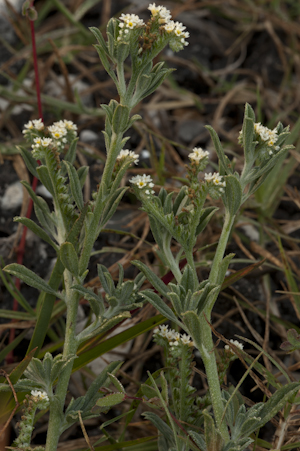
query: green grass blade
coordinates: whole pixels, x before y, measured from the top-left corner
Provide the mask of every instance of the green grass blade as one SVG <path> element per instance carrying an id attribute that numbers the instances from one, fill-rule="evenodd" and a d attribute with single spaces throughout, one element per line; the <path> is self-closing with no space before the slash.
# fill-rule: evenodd
<path id="1" fill-rule="evenodd" d="M 22 294 L 21 293 L 17 288 L 11 277 L 7 272 L 4 276 L 4 274 L 1 267 L 0 268 L 0 276 L 6 288 L 15 300 L 16 299 L 19 304 L 26 312 L 30 314 L 31 319 L 36 317 L 36 314 L 34 310 L 29 304 Z M 3 264 L 3 260 L 1 258 L 1 264 Z"/>
<path id="2" fill-rule="evenodd" d="M 100 447 L 95 447 L 94 450 L 97 451 L 112 451 L 120 449 L 125 448 L 129 451 L 157 451 L 157 448 L 156 437 L 151 436 L 149 437 L 145 437 L 134 440 L 129 441 L 125 441 L 109 445 L 105 445 Z M 146 442 L 151 442 L 149 443 Z"/>
<path id="3" fill-rule="evenodd" d="M 51 318 L 52 312 L 56 298 L 55 296 L 47 293 L 44 293 L 41 299 L 41 307 L 40 307 L 36 325 L 27 352 L 27 354 L 31 352 L 36 347 L 36 354 L 38 353 L 42 346 L 46 335 L 49 324 Z M 58 258 L 54 267 L 48 283 L 51 288 L 57 290 L 60 284 L 62 275 L 64 271 L 64 267 L 61 262 L 59 258 Z"/>
<path id="4" fill-rule="evenodd" d="M 7 355 L 13 350 L 17 347 L 17 345 L 21 342 L 28 332 L 28 331 L 29 330 L 25 329 L 10 343 L 0 352 L 0 361 L 4 360 Z"/>
<path id="5" fill-rule="evenodd" d="M 78 358 L 74 361 L 73 372 L 74 372 L 83 367 L 88 363 L 92 362 L 93 360 L 120 345 L 152 329 L 166 320 L 163 315 L 158 315 L 154 317 L 146 320 L 104 341 L 90 349 L 81 353 L 79 349 Z"/>
<path id="6" fill-rule="evenodd" d="M 26 312 L 1 309 L 0 310 L 0 318 L 14 319 L 18 320 L 33 321 L 37 320 L 35 314 L 34 316 Z"/>
<path id="7" fill-rule="evenodd" d="M 296 311 L 298 318 L 300 315 L 300 294 L 298 286 L 297 282 L 294 277 L 286 256 L 284 249 L 281 242 L 281 240 L 278 236 L 278 243 L 281 256 L 284 268 L 285 275 L 287 280 L 288 288 L 291 293 L 290 296 L 292 300 L 293 305 L 297 312 Z"/>
<path id="8" fill-rule="evenodd" d="M 256 343 L 251 340 L 241 336 L 237 335 L 237 337 L 245 341 L 253 346 L 265 355 L 271 362 L 285 377 L 288 383 L 291 383 L 291 381 L 288 375 L 284 369 L 278 364 L 278 362 L 273 359 L 273 357 L 264 350 Z M 268 379 L 266 375 L 270 374 L 270 376 L 273 376 L 272 373 L 268 372 L 265 368 L 265 375 L 266 379 Z M 256 369 L 256 364 L 255 367 Z"/>

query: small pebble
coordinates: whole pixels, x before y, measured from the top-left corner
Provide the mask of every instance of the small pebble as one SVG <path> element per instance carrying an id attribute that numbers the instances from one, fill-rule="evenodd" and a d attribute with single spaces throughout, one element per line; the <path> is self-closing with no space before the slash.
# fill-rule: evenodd
<path id="1" fill-rule="evenodd" d="M 178 138 L 182 140 L 182 141 L 186 143 L 190 143 L 196 137 L 204 132 L 205 132 L 204 124 L 202 122 L 194 120 L 189 120 L 187 121 L 183 121 L 179 124 L 178 129 Z"/>
<path id="2" fill-rule="evenodd" d="M 22 184 L 18 181 L 8 186 L 1 200 L 1 208 L 4 210 L 13 210 L 18 208 L 21 207 L 23 199 L 23 188 Z"/>
<path id="3" fill-rule="evenodd" d="M 46 189 L 44 185 L 39 185 L 37 188 L 36 193 L 41 196 L 46 198 L 51 199 L 53 198 L 52 194 Z"/>
<path id="4" fill-rule="evenodd" d="M 86 129 L 81 131 L 79 136 L 80 140 L 80 141 L 84 142 L 89 143 L 93 142 L 98 141 L 99 138 L 98 134 L 91 130 L 86 130 Z"/>

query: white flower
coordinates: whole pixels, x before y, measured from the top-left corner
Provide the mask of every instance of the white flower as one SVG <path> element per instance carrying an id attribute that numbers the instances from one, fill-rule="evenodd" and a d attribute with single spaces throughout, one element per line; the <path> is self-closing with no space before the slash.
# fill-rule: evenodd
<path id="1" fill-rule="evenodd" d="M 166 7 L 162 6 L 156 6 L 156 4 L 154 2 L 153 4 L 149 4 L 148 10 L 149 9 L 153 17 L 158 16 L 159 16 L 159 23 L 165 23 L 169 22 L 171 18 L 171 14 L 169 10 Z"/>
<path id="2" fill-rule="evenodd" d="M 77 125 L 72 122 L 74 121 L 70 121 L 65 119 L 63 122 L 63 123 L 67 130 L 71 130 L 76 132 L 77 130 Z"/>
<path id="3" fill-rule="evenodd" d="M 44 138 L 42 139 L 41 140 L 40 145 L 43 147 L 47 147 L 51 145 L 53 142 L 54 141 L 50 138 Z"/>
<path id="4" fill-rule="evenodd" d="M 40 131 L 44 129 L 44 122 L 43 124 L 42 119 L 39 119 L 31 121 L 33 122 L 34 128 Z"/>
<path id="5" fill-rule="evenodd" d="M 191 337 L 190 336 L 186 334 L 182 334 L 181 339 L 182 343 L 186 345 L 190 345 L 191 341 Z"/>
<path id="6" fill-rule="evenodd" d="M 160 12 L 161 6 L 156 6 L 156 5 L 154 2 L 153 4 L 149 4 L 148 8 L 153 16 L 155 16 Z"/>
<path id="7" fill-rule="evenodd" d="M 176 332 L 174 329 L 173 334 L 174 338 L 175 342 L 179 343 L 178 342 L 180 341 L 181 337 L 179 332 Z"/>
<path id="8" fill-rule="evenodd" d="M 169 21 L 164 25 L 164 29 L 169 33 L 173 32 L 175 28 L 175 22 L 170 20 L 171 21 Z"/>
<path id="9" fill-rule="evenodd" d="M 172 32 L 175 37 L 180 38 L 180 42 L 184 45 L 188 45 L 188 42 L 184 40 L 190 36 L 189 32 L 185 31 L 183 31 L 187 28 L 181 23 L 177 21 L 175 22 L 169 19 L 164 22 L 165 24 L 163 27 L 167 33 L 171 34 Z"/>
<path id="10" fill-rule="evenodd" d="M 244 345 L 237 340 L 230 339 L 230 342 L 238 348 L 238 349 L 243 350 Z M 231 350 L 229 351 L 234 354 L 234 352 L 232 348 L 231 349 L 229 345 L 225 345 L 224 349 L 227 351 Z"/>
<path id="11" fill-rule="evenodd" d="M 45 391 L 33 390 L 31 392 L 31 396 L 35 399 L 33 400 L 37 402 L 40 401 L 49 401 L 49 399 L 47 393 Z"/>
<path id="12" fill-rule="evenodd" d="M 145 188 L 147 186 L 147 182 L 145 180 L 143 176 L 138 175 L 131 178 L 130 182 L 138 186 L 139 189 Z"/>
<path id="13" fill-rule="evenodd" d="M 189 158 L 194 161 L 198 162 L 209 156 L 209 152 L 207 151 L 205 151 L 201 148 L 196 148 L 196 146 L 193 150 L 193 152 L 188 155 Z"/>
<path id="14" fill-rule="evenodd" d="M 129 181 L 132 183 L 136 185 L 139 189 L 148 188 L 153 188 L 154 186 L 152 179 L 150 175 L 146 175 L 144 174 L 143 176 L 139 175 L 132 177 L 133 178 Z M 147 190 L 146 194 L 152 194 L 155 192 L 152 190 Z"/>
<path id="15" fill-rule="evenodd" d="M 218 172 L 213 174 L 213 180 L 212 180 L 214 185 L 218 186 L 222 186 L 224 187 L 226 186 L 226 182 L 221 180 L 223 179 L 223 176 L 220 176 Z"/>
<path id="16" fill-rule="evenodd" d="M 175 340 L 175 335 L 174 330 L 169 330 L 166 335 L 166 339 L 167 338 L 169 342 L 173 340 L 174 338 Z"/>
<path id="17" fill-rule="evenodd" d="M 162 337 L 166 337 L 168 332 L 168 326 L 166 325 L 161 325 L 159 326 L 160 330 L 160 334 Z"/>
<path id="18" fill-rule="evenodd" d="M 211 173 L 206 173 L 204 176 L 205 180 L 209 182 L 213 180 L 213 174 Z"/>
<path id="19" fill-rule="evenodd" d="M 31 130 L 35 129 L 39 131 L 43 130 L 44 128 L 44 124 L 42 121 L 42 119 L 36 119 L 38 120 L 33 120 L 28 122 L 28 123 L 24 125 L 25 129 L 23 131 L 24 134 Z"/>
<path id="20" fill-rule="evenodd" d="M 171 15 L 169 10 L 165 7 L 161 6 L 160 8 L 159 15 L 160 16 L 159 23 L 166 23 L 171 19 Z"/>
<path id="21" fill-rule="evenodd" d="M 39 147 L 41 144 L 42 138 L 38 137 L 35 137 L 33 141 L 34 143 L 32 147 Z"/>
<path id="22" fill-rule="evenodd" d="M 179 342 L 177 341 L 173 341 L 175 342 L 171 342 L 169 343 L 171 347 L 179 346 Z"/>
<path id="23" fill-rule="evenodd" d="M 178 36 L 180 36 L 184 34 L 183 32 L 186 28 L 183 24 L 177 21 L 176 20 L 174 33 Z"/>
<path id="24" fill-rule="evenodd" d="M 140 19 L 138 15 L 132 14 L 123 14 L 123 12 L 119 19 L 120 21 L 121 19 L 124 23 L 120 23 L 119 26 L 121 28 L 125 27 L 124 26 L 124 24 L 127 28 L 132 29 L 138 26 L 140 26 L 144 25 L 144 21 L 141 19 Z"/>
<path id="25" fill-rule="evenodd" d="M 278 138 L 277 130 L 275 129 L 272 130 L 266 127 L 265 127 L 260 123 L 255 123 L 254 125 L 254 129 L 256 133 L 260 136 L 261 140 L 266 142 L 268 146 L 272 147 L 276 145 L 275 144 Z M 275 150 L 279 150 L 279 146 L 275 146 Z"/>
<path id="26" fill-rule="evenodd" d="M 215 173 L 206 173 L 204 177 L 205 179 L 208 183 L 212 182 L 215 186 L 220 187 L 220 191 L 223 192 L 224 192 L 223 186 L 224 187 L 226 186 L 226 182 L 222 180 L 224 178 L 217 172 Z"/>
<path id="27" fill-rule="evenodd" d="M 67 130 L 63 122 L 64 121 L 62 121 L 54 123 L 52 126 L 47 127 L 51 135 L 54 139 L 58 139 L 62 138 L 67 134 Z"/>
<path id="28" fill-rule="evenodd" d="M 118 160 L 123 159 L 127 158 L 125 157 L 130 157 L 136 165 L 137 163 L 138 165 L 139 157 L 139 156 L 132 151 L 130 151 L 126 149 L 122 149 L 119 154 L 117 158 Z"/>

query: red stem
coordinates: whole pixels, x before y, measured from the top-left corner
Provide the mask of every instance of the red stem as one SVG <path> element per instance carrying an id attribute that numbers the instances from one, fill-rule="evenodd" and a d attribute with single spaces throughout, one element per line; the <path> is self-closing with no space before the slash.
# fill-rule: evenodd
<path id="1" fill-rule="evenodd" d="M 32 45 L 33 65 L 34 63 L 35 81 L 39 118 L 43 120 L 41 97 L 40 88 L 38 68 L 38 64 L 36 46 L 35 34 L 34 21 L 30 20 L 30 24 Z M 27 228 L 24 226 L 21 238 L 18 246 L 17 253 L 17 263 L 22 265 L 25 249 Z M 30 198 L 26 215 L 26 218 L 30 218 L 32 213 L 33 203 L 32 199 Z M 14 354 L 12 350 L 6 357 L 6 363 L 9 364 L 14 362 Z M 9 336 L 9 344 L 13 341 L 15 337 L 15 329 L 11 328 Z M 32 188 L 34 192 L 37 186 L 38 180 L 35 176 L 32 182 Z M 16 311 L 18 310 L 18 301 L 14 298 L 13 305 L 13 310 Z M 20 279 L 16 278 L 15 281 L 16 290 L 20 290 Z M 34 0 L 32 0 L 30 6 L 33 7 Z"/>

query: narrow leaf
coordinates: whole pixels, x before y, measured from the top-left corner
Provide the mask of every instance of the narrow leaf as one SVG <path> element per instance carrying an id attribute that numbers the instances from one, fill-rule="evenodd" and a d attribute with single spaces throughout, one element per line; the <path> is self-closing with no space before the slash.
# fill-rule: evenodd
<path id="1" fill-rule="evenodd" d="M 34 177 L 38 178 L 38 175 L 37 170 L 38 164 L 34 157 L 32 156 L 32 152 L 31 152 L 27 149 L 21 146 L 19 147 L 17 146 L 23 158 L 26 165 L 26 166 Z"/>
<path id="2" fill-rule="evenodd" d="M 57 292 L 50 287 L 46 282 L 32 271 L 25 267 L 25 266 L 13 263 L 6 266 L 3 270 L 22 280 L 29 285 L 39 290 L 59 297 Z"/>
<path id="3" fill-rule="evenodd" d="M 168 298 L 168 291 L 169 291 L 166 284 L 154 273 L 143 263 L 137 260 L 130 262 L 137 267 L 144 274 L 147 279 L 156 290 L 163 296 Z"/>
<path id="4" fill-rule="evenodd" d="M 55 196 L 55 189 L 53 186 L 53 184 L 47 166 L 43 165 L 42 165 L 37 168 L 38 177 L 42 183 L 51 194 L 54 198 Z"/>
<path id="5" fill-rule="evenodd" d="M 178 325 L 180 327 L 182 327 L 182 324 L 177 318 L 173 312 L 157 294 L 148 290 L 146 291 L 141 292 L 142 297 L 146 299 L 149 302 L 162 314 L 171 321 Z"/>
<path id="6" fill-rule="evenodd" d="M 110 373 L 108 373 L 108 376 L 111 381 L 115 387 L 116 387 L 118 391 L 124 394 L 125 394 L 125 390 L 123 385 L 121 383 L 116 377 L 116 376 Z"/>
<path id="7" fill-rule="evenodd" d="M 188 311 L 184 313 L 182 313 L 182 316 L 184 323 L 187 327 L 189 332 L 192 337 L 198 335 L 201 328 L 201 325 L 199 316 L 193 311 Z"/>
<path id="8" fill-rule="evenodd" d="M 230 168 L 228 166 L 225 158 L 225 154 L 218 136 L 214 129 L 212 127 L 207 125 L 206 127 L 210 134 L 220 163 L 221 167 L 225 174 L 230 174 L 231 172 Z"/>
<path id="9" fill-rule="evenodd" d="M 24 225 L 33 232 L 43 240 L 49 244 L 54 248 L 57 253 L 59 249 L 58 247 L 51 239 L 47 233 L 39 226 L 33 221 L 31 219 L 23 217 L 16 217 L 15 216 L 14 221 L 20 223 Z"/>
<path id="10" fill-rule="evenodd" d="M 111 407 L 120 403 L 126 398 L 126 395 L 123 393 L 113 393 L 99 399 L 96 403 L 97 406 L 102 407 Z"/>
<path id="11" fill-rule="evenodd" d="M 79 357 L 75 360 L 73 368 L 73 372 L 83 367 L 88 363 L 91 362 L 100 356 L 122 344 L 148 331 L 149 331 L 158 325 L 163 323 L 165 319 L 162 315 L 158 315 L 153 318 L 144 321 L 110 338 L 95 345 L 91 340 L 87 341 L 81 349 L 79 349 Z M 91 348 L 92 344 L 94 346 Z M 84 349 L 88 348 L 88 350 Z"/>
<path id="12" fill-rule="evenodd" d="M 126 130 L 129 119 L 129 108 L 126 106 L 119 104 L 115 110 L 112 120 L 112 128 L 115 133 L 119 133 L 125 130 Z"/>
<path id="13" fill-rule="evenodd" d="M 60 250 L 60 257 L 63 264 L 68 271 L 70 271 L 72 275 L 77 276 L 79 275 L 79 262 L 77 254 L 74 247 L 72 243 L 68 242 L 66 242 L 61 245 Z"/>
<path id="14" fill-rule="evenodd" d="M 68 174 L 70 183 L 70 187 L 73 198 L 79 210 L 82 211 L 84 207 L 84 204 L 82 190 L 81 184 L 77 172 L 72 164 L 66 161 L 64 163 L 67 169 Z"/>
<path id="15" fill-rule="evenodd" d="M 70 145 L 68 150 L 64 158 L 64 161 L 67 162 L 71 163 L 73 166 L 74 160 L 75 162 L 76 155 L 77 143 L 79 138 L 75 138 Z"/>
<path id="16" fill-rule="evenodd" d="M 300 382 L 294 382 L 286 385 L 276 391 L 272 396 L 264 405 L 262 409 L 259 414 L 261 419 L 259 423 L 254 426 L 248 433 L 249 434 L 253 432 L 264 425 L 274 417 L 280 410 L 284 408 L 287 402 L 291 401 L 293 396 L 296 395 L 299 390 L 300 386 Z"/>
<path id="17" fill-rule="evenodd" d="M 226 183 L 225 191 L 224 202 L 226 208 L 230 212 L 231 216 L 234 216 L 238 211 L 241 205 L 242 199 L 242 190 L 240 182 L 235 175 L 229 175 L 225 177 Z"/>

